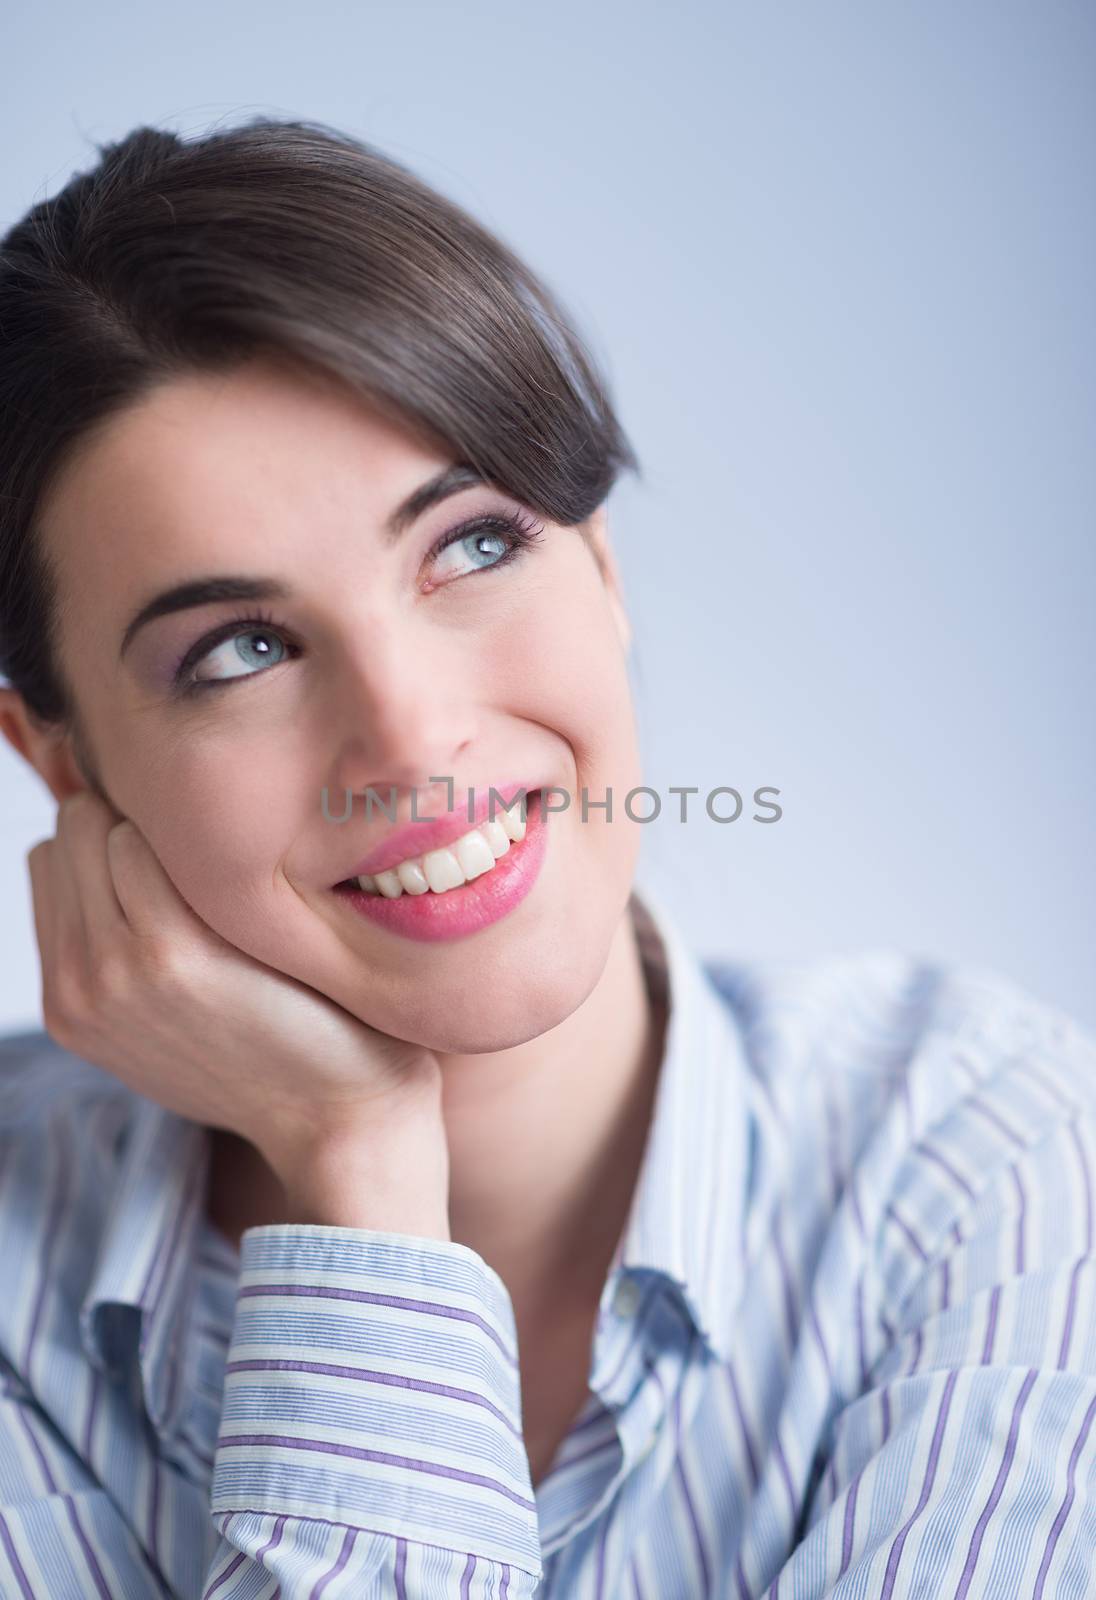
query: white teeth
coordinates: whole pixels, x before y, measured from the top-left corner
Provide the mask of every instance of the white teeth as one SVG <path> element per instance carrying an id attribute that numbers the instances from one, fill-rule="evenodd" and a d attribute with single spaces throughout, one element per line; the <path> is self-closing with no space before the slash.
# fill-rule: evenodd
<path id="1" fill-rule="evenodd" d="M 458 886 L 465 881 L 463 872 L 455 855 L 449 848 L 441 848 L 424 854 L 422 861 L 422 867 L 431 888 L 436 894 Z"/>
<path id="2" fill-rule="evenodd" d="M 511 841 L 509 836 L 499 821 L 492 819 L 481 824 L 481 830 L 497 860 L 509 850 Z"/>
<path id="3" fill-rule="evenodd" d="M 408 860 L 399 864 L 395 870 L 399 880 L 405 892 L 414 895 L 428 892 L 430 888 L 428 880 L 420 864 L 414 860 Z"/>
<path id="4" fill-rule="evenodd" d="M 456 842 L 453 851 L 466 879 L 471 880 L 493 867 L 495 859 L 492 849 L 481 832 L 474 830 Z"/>
<path id="5" fill-rule="evenodd" d="M 394 868 L 357 876 L 357 883 L 362 891 L 397 899 L 401 894 L 443 893 L 487 872 L 509 851 L 512 842 L 520 842 L 526 835 L 526 820 L 521 815 L 520 802 L 509 811 L 499 804 L 496 809 L 496 816 L 468 832 L 450 846 L 429 852 L 418 858 L 408 858 Z"/>
<path id="6" fill-rule="evenodd" d="M 500 806 L 497 814 L 499 822 L 512 841 L 519 842 L 524 838 L 526 830 L 526 820 L 521 811 L 520 804 L 511 811 Z"/>

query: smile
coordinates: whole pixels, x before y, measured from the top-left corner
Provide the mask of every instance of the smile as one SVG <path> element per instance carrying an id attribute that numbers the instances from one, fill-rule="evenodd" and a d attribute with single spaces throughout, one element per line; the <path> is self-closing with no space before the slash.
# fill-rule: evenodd
<path id="1" fill-rule="evenodd" d="M 339 883 L 333 890 L 357 913 L 400 935 L 423 940 L 449 939 L 473 933 L 509 914 L 530 892 L 542 866 L 548 843 L 538 789 L 527 796 L 525 817 L 501 807 L 498 817 L 481 823 L 445 847 L 399 862 L 395 867 Z"/>
<path id="2" fill-rule="evenodd" d="M 373 874 L 360 874 L 355 881 L 362 892 L 379 894 L 394 899 L 405 893 L 412 896 L 431 892 L 438 894 L 446 893 L 494 869 L 496 862 L 509 852 L 512 843 L 520 843 L 526 835 L 527 820 L 518 813 L 502 809 L 498 818 L 489 820 L 473 828 L 449 845 L 402 861 L 392 868 Z"/>

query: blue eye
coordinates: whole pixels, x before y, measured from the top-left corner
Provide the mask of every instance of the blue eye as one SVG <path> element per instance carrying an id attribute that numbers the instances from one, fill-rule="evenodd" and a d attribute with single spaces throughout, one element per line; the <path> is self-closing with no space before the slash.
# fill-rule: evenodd
<path id="1" fill-rule="evenodd" d="M 462 535 L 443 546 L 438 555 L 438 563 L 451 552 L 473 544 L 476 556 L 485 556 L 484 564 L 472 570 L 482 570 L 482 566 L 497 565 L 505 558 L 507 550 L 512 548 L 501 535 L 488 532 L 479 532 Z M 493 543 L 503 546 L 498 556 L 492 558 L 489 552 L 484 551 L 483 546 Z"/>
<path id="2" fill-rule="evenodd" d="M 279 635 L 267 627 L 248 627 L 236 632 L 208 651 L 203 657 L 202 661 L 214 661 L 220 651 L 227 650 L 223 670 L 215 671 L 205 678 L 194 678 L 193 682 L 225 681 L 236 677 L 253 675 L 245 671 L 233 672 L 231 667 L 242 662 L 245 668 L 248 664 L 268 665 L 276 664 L 283 658 L 286 647 Z M 248 641 L 258 641 L 258 648 Z"/>
<path id="3" fill-rule="evenodd" d="M 171 677 L 174 689 L 185 696 L 261 674 L 264 669 L 300 655 L 300 647 L 286 639 L 287 629 L 262 612 L 232 618 L 189 649 Z M 448 550 L 471 544 L 480 563 L 471 567 L 466 577 L 480 571 L 493 571 L 515 561 L 542 536 L 544 526 L 523 515 L 507 512 L 492 512 L 474 518 L 440 539 L 427 555 L 427 562 L 437 565 Z M 222 669 L 207 677 L 197 677 L 197 667 L 223 649 L 225 653 Z M 448 579 L 440 587 L 449 588 L 454 580 Z"/>
<path id="4" fill-rule="evenodd" d="M 173 676 L 173 684 L 183 695 L 201 692 L 208 688 L 259 675 L 264 666 L 277 665 L 291 653 L 299 653 L 297 647 L 287 642 L 284 629 L 266 614 L 258 613 L 233 618 L 194 645 L 183 658 Z M 226 654 L 221 669 L 208 677 L 197 677 L 197 667 L 223 650 Z M 257 671 L 231 670 L 235 666 L 257 666 Z"/>
<path id="5" fill-rule="evenodd" d="M 453 533 L 447 534 L 435 544 L 428 557 L 436 566 L 449 551 L 464 545 L 473 544 L 477 555 L 486 557 L 482 564 L 472 567 L 472 572 L 501 567 L 518 557 L 539 538 L 543 531 L 543 526 L 519 515 L 495 512 L 482 515 L 462 525 Z M 502 546 L 501 552 L 494 556 L 482 547 L 492 543 Z"/>

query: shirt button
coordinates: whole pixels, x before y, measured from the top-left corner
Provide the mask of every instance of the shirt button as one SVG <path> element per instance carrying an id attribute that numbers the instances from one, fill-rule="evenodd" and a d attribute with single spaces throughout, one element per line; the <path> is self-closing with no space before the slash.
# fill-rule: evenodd
<path id="1" fill-rule="evenodd" d="M 636 1282 L 628 1277 L 622 1277 L 616 1289 L 613 1301 L 613 1309 L 617 1315 L 626 1318 L 633 1316 L 637 1311 L 641 1297 L 639 1288 Z"/>

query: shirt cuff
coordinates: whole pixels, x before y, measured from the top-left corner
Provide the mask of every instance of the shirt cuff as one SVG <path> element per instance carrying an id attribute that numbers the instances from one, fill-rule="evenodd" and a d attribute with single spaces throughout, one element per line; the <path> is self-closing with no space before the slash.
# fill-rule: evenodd
<path id="1" fill-rule="evenodd" d="M 515 1318 L 506 1285 L 482 1257 L 466 1245 L 385 1231 L 305 1224 L 274 1224 L 245 1230 L 210 1499 L 211 1514 L 245 1510 L 308 1517 L 460 1551 L 541 1574 L 538 1517 L 521 1425 L 521 1386 Z"/>

